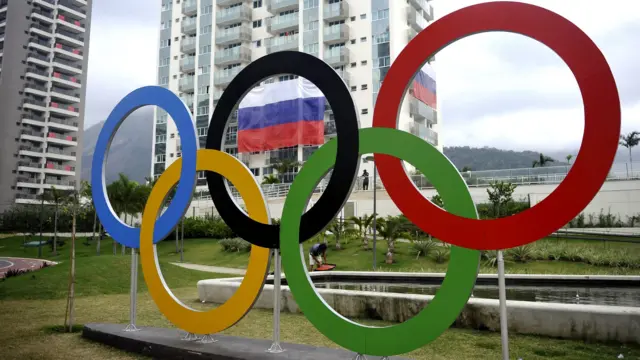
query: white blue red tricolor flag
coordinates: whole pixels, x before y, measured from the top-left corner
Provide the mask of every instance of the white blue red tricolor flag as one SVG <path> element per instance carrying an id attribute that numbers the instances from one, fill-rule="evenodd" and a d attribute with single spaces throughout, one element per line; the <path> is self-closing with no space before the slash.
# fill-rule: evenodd
<path id="1" fill-rule="evenodd" d="M 417 74 L 414 79 L 412 90 L 415 98 L 434 109 L 437 109 L 436 80 L 435 72 L 429 64 L 426 64 Z"/>
<path id="2" fill-rule="evenodd" d="M 308 80 L 301 78 L 258 86 L 248 93 L 238 106 L 238 152 L 242 153 L 253 152 L 258 152 L 299 145 L 322 145 L 324 141 L 324 116 L 326 99 L 320 90 Z"/>

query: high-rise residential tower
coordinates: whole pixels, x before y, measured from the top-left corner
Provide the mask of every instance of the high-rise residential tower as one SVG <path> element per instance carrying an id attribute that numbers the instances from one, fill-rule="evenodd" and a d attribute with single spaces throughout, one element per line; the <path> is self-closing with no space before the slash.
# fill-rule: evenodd
<path id="1" fill-rule="evenodd" d="M 211 115 L 226 86 L 247 64 L 267 54 L 287 50 L 301 51 L 317 56 L 333 67 L 349 87 L 359 112 L 360 127 L 371 127 L 375 101 L 382 82 L 391 64 L 408 42 L 433 19 L 433 7 L 425 0 L 182 0 L 162 0 L 158 63 L 158 83 L 178 94 L 192 111 L 201 147 L 203 148 Z M 400 112 L 399 128 L 417 135 L 441 149 L 438 139 L 438 123 L 435 90 L 435 73 L 428 64 L 421 72 L 421 87 L 411 86 Z M 238 124 L 237 114 L 229 120 L 224 141 L 225 151 L 236 156 L 248 166 L 259 180 L 274 173 L 273 165 L 287 159 L 303 163 L 318 147 L 305 144 L 258 153 L 238 153 Z M 169 121 L 166 112 L 156 108 L 154 131 L 154 148 L 152 156 L 152 173 L 156 178 L 181 155 L 180 137 L 173 122 Z M 331 109 L 326 107 L 324 128 L 325 140 L 335 136 L 335 122 Z M 281 181 L 290 182 L 298 169 L 294 168 L 288 173 L 279 175 Z M 284 75 L 266 82 L 293 80 L 293 75 Z M 200 173 L 198 185 L 205 185 L 204 173 Z M 371 162 L 360 165 L 371 173 Z"/>
<path id="2" fill-rule="evenodd" d="M 16 203 L 38 203 L 40 193 L 55 186 L 63 191 L 76 188 L 80 182 L 81 154 L 81 140 L 84 118 L 88 48 L 92 0 L 0 0 L 0 142 L 2 149 L 0 156 L 0 208 L 7 208 Z"/>

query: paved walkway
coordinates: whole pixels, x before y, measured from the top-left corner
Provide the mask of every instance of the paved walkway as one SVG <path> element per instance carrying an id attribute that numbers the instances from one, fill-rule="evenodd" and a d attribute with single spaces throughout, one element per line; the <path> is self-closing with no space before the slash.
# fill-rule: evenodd
<path id="1" fill-rule="evenodd" d="M 4 277 L 5 273 L 11 269 L 22 270 L 36 270 L 40 269 L 43 263 L 46 262 L 52 265 L 57 264 L 54 262 L 43 260 L 38 259 L 22 258 L 2 257 L 0 260 L 0 278 Z"/>
<path id="2" fill-rule="evenodd" d="M 170 263 L 173 265 L 188 269 L 201 271 L 205 272 L 226 274 L 239 275 L 244 275 L 246 271 L 243 269 L 232 268 L 213 266 L 185 263 Z"/>

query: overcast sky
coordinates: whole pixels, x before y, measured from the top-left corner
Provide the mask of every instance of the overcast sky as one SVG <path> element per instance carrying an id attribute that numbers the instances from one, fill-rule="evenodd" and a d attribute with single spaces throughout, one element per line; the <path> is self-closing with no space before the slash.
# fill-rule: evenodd
<path id="1" fill-rule="evenodd" d="M 438 54 L 436 63 L 438 95 L 443 126 L 441 138 L 445 146 L 489 146 L 518 150 L 558 151 L 577 148 L 582 138 L 584 120 L 582 102 L 575 79 L 568 68 L 557 55 L 540 43 L 519 35 L 503 33 L 490 33 L 471 36 L 448 46 Z M 140 86 L 155 84 L 160 6 L 160 0 L 94 0 L 90 48 L 87 111 L 85 125 L 89 126 L 105 119 L 115 104 L 130 91 Z M 627 0 L 594 1 L 590 0 L 531 0 L 526 2 L 541 6 L 556 12 L 572 21 L 594 40 L 607 58 L 616 79 L 622 102 L 622 131 L 640 130 L 640 18 L 640 3 Z M 437 18 L 466 6 L 482 2 L 477 0 L 432 0 Z"/>

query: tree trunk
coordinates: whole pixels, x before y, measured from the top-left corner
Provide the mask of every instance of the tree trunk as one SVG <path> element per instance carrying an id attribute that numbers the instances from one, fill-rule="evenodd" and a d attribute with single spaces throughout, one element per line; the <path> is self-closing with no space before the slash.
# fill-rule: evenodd
<path id="1" fill-rule="evenodd" d="M 121 254 L 124 255 L 125 255 L 126 247 L 127 246 L 121 245 Z M 125 225 L 127 222 L 127 214 L 125 209 L 124 219 Z"/>
<path id="2" fill-rule="evenodd" d="M 368 249 L 369 247 L 369 243 L 368 241 L 366 229 L 365 230 L 363 233 L 363 247 L 364 249 Z"/>
<path id="3" fill-rule="evenodd" d="M 179 225 L 176 225 L 175 229 L 175 243 L 176 249 L 175 253 L 178 254 L 180 250 L 179 247 Z"/>
<path id="4" fill-rule="evenodd" d="M 65 327 L 68 332 L 72 332 L 74 319 L 74 308 L 75 286 L 75 250 L 76 228 L 76 215 L 74 211 L 72 219 L 72 225 L 71 248 L 71 262 L 69 283 L 67 303 L 67 309 L 65 319 Z"/>
<path id="5" fill-rule="evenodd" d="M 336 250 L 341 250 L 340 236 L 336 236 L 335 239 L 336 242 L 335 247 Z"/>
<path id="6" fill-rule="evenodd" d="M 57 255 L 57 231 L 58 211 L 58 206 L 56 202 L 54 221 L 54 230 L 53 249 L 53 255 Z"/>
<path id="7" fill-rule="evenodd" d="M 95 241 L 96 238 L 95 235 L 96 231 L 97 217 L 97 210 L 96 212 L 94 208 L 94 217 L 92 233 L 92 237 Z M 100 236 L 98 236 L 97 241 L 97 245 L 96 252 L 97 250 L 97 255 L 100 255 Z"/>
<path id="8" fill-rule="evenodd" d="M 388 244 L 388 249 L 385 262 L 388 264 L 393 264 L 394 243 L 393 241 L 389 241 Z"/>
<path id="9" fill-rule="evenodd" d="M 632 148 L 630 145 L 629 149 L 630 163 L 631 174 L 631 178 L 633 178 L 633 169 L 632 152 Z"/>

